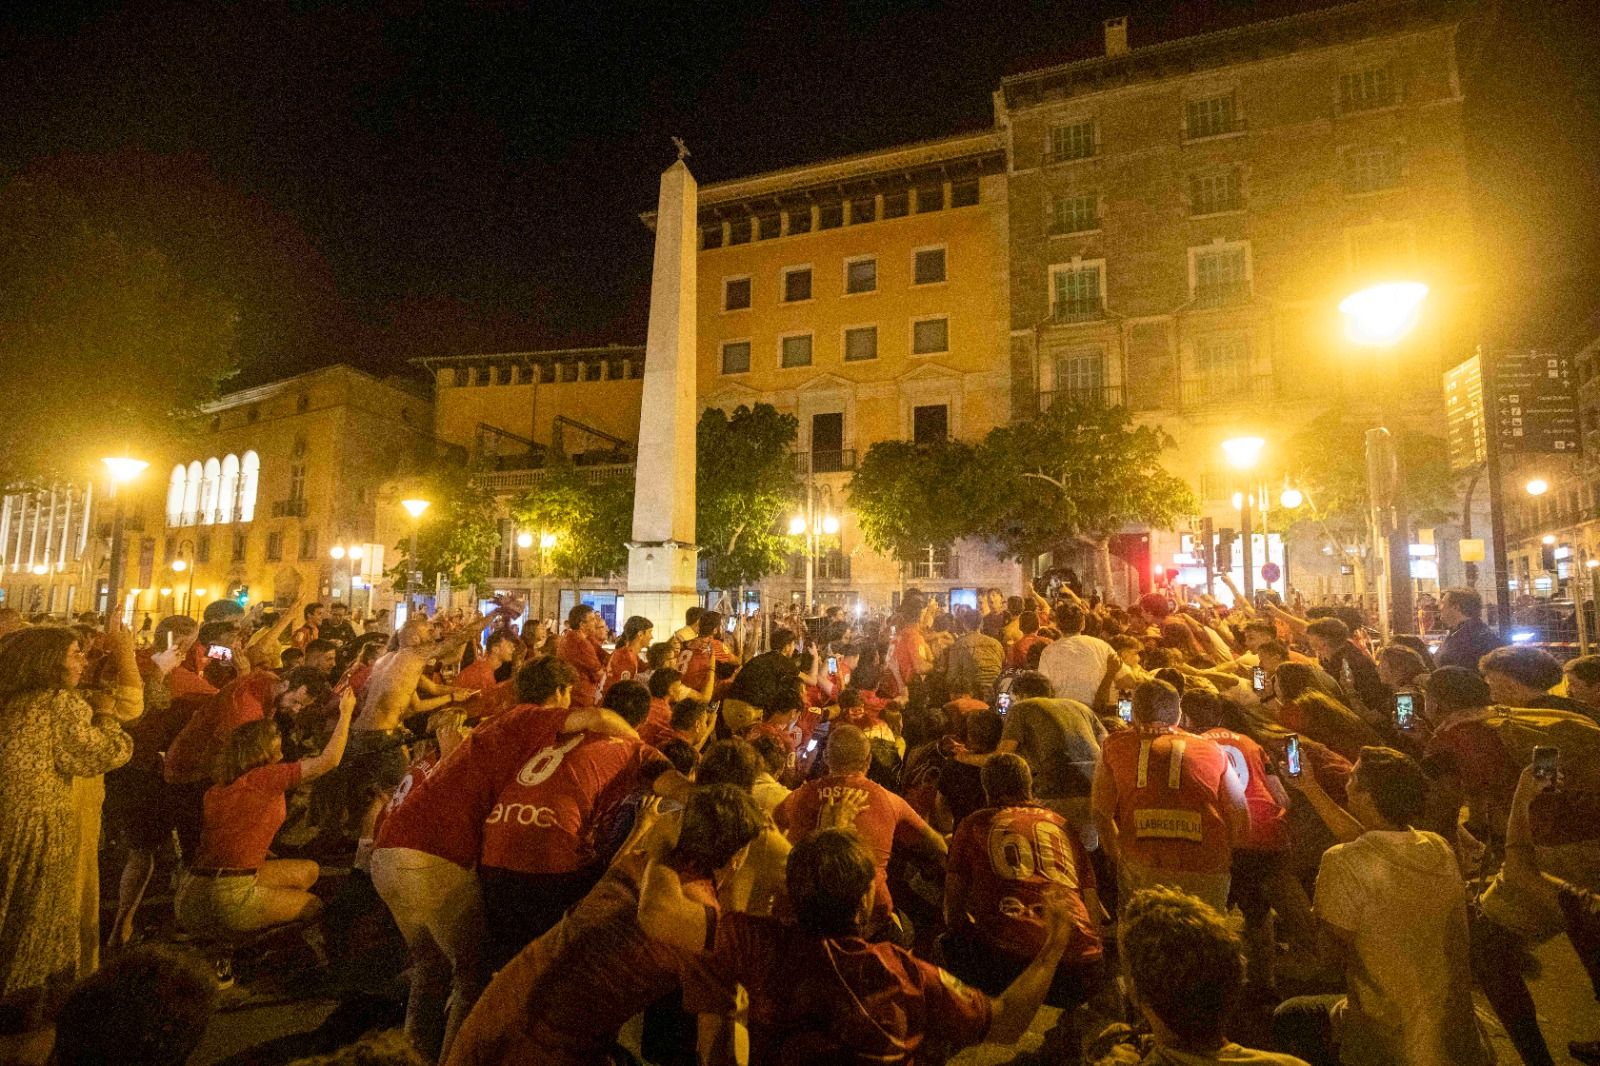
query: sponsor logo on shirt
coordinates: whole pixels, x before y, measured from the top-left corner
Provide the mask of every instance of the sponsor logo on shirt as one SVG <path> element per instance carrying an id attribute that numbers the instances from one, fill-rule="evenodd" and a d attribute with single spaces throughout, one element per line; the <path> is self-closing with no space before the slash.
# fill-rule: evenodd
<path id="1" fill-rule="evenodd" d="M 1198 842 L 1203 841 L 1200 812 L 1178 809 L 1140 809 L 1134 811 L 1135 838 L 1182 839 Z"/>
<path id="2" fill-rule="evenodd" d="M 554 828 L 557 824 L 555 811 L 551 808 L 522 803 L 500 803 L 495 805 L 485 824 L 514 824 L 524 827 Z"/>

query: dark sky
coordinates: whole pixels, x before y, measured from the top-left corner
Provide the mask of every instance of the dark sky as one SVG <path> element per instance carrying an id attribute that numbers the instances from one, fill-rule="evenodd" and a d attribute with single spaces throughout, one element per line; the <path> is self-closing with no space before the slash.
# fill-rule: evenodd
<path id="1" fill-rule="evenodd" d="M 415 2 L 366 5 L 248 1 L 243 3 L 9 4 L 0 19 L 0 183 L 21 176 L 59 189 L 85 212 L 156 243 L 185 268 L 232 293 L 241 306 L 241 347 L 256 379 L 343 359 L 374 370 L 398 366 L 406 356 L 643 339 L 651 243 L 636 214 L 653 206 L 656 175 L 672 158 L 669 135 L 684 136 L 702 182 L 990 124 L 990 94 L 1003 73 L 1099 51 L 1101 17 L 1130 12 L 1133 45 L 1325 4 L 1106 0 L 540 4 Z M 1558 334 L 1581 312 L 1597 310 L 1600 70 L 1594 0 L 1505 3 L 1473 77 L 1471 121 L 1483 202 L 1480 231 L 1494 248 L 1504 304 L 1503 328 Z"/>

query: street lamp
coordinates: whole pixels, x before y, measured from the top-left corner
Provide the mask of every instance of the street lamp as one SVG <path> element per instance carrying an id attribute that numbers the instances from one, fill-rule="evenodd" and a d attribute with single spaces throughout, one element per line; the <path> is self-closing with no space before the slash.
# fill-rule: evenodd
<path id="1" fill-rule="evenodd" d="M 1549 485 L 1547 481 L 1541 478 L 1533 478 L 1526 483 L 1525 488 L 1528 495 L 1534 497 L 1538 497 L 1543 495 L 1549 490 Z"/>
<path id="2" fill-rule="evenodd" d="M 1293 488 L 1287 488 L 1282 491 L 1280 498 L 1280 504 L 1286 510 L 1294 510 L 1299 508 L 1305 500 L 1303 494 L 1300 490 Z"/>
<path id="3" fill-rule="evenodd" d="M 791 536 L 804 536 L 806 560 L 805 579 L 805 601 L 807 613 L 812 610 L 814 592 L 816 559 L 818 551 L 818 537 L 823 536 L 836 536 L 840 528 L 839 518 L 833 513 L 831 486 L 821 486 L 818 500 L 819 491 L 808 479 L 807 488 L 807 498 L 804 512 L 796 512 L 790 519 L 787 530 Z"/>
<path id="4" fill-rule="evenodd" d="M 195 566 L 184 556 L 186 547 L 193 554 L 195 547 L 195 542 L 191 539 L 185 538 L 179 542 L 176 549 L 177 556 L 170 565 L 170 569 L 174 572 L 180 574 L 187 572 L 187 583 L 181 612 L 187 617 L 190 613 L 192 600 L 194 593 Z"/>
<path id="5" fill-rule="evenodd" d="M 518 534 L 516 538 L 516 543 L 519 548 L 524 549 L 528 549 L 532 547 L 534 543 L 534 538 L 531 533 L 524 531 Z"/>
<path id="6" fill-rule="evenodd" d="M 1243 574 L 1243 592 L 1246 600 L 1251 600 L 1254 591 L 1253 538 L 1251 509 L 1252 499 L 1249 491 L 1235 493 L 1234 500 L 1240 516 L 1240 532 Z M 1249 471 L 1258 465 L 1266 440 L 1257 436 L 1239 436 L 1222 441 L 1221 446 L 1228 464 L 1239 471 Z"/>
<path id="7" fill-rule="evenodd" d="M 111 485 L 111 495 L 115 503 L 111 536 L 111 547 L 108 569 L 106 622 L 109 627 L 113 612 L 121 615 L 119 599 L 125 561 L 124 527 L 125 519 L 124 499 L 117 489 L 133 480 L 149 466 L 147 462 L 126 456 L 102 458 L 102 462 L 108 473 Z"/>
<path id="8" fill-rule="evenodd" d="M 1356 343 L 1367 346 L 1388 347 L 1397 343 L 1415 327 L 1419 318 L 1421 306 L 1429 292 L 1429 287 L 1422 282 L 1402 281 L 1376 285 L 1347 296 L 1338 306 L 1345 318 L 1347 336 Z"/>
<path id="9" fill-rule="evenodd" d="M 344 559 L 347 553 L 345 548 L 340 544 L 335 544 L 330 550 L 330 557 L 336 561 Z"/>
<path id="10" fill-rule="evenodd" d="M 401 500 L 401 505 L 412 518 L 412 528 L 410 538 L 407 580 L 406 613 L 409 622 L 414 608 L 417 579 L 418 553 L 418 532 L 422 515 L 431 506 L 431 502 L 425 499 L 414 497 Z"/>

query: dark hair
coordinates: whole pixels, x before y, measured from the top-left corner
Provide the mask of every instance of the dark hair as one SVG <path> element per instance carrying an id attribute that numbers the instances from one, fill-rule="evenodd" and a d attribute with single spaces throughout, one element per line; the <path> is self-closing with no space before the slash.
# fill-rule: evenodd
<path id="1" fill-rule="evenodd" d="M 313 616 L 316 611 L 323 609 L 324 605 L 319 602 L 312 602 L 305 605 L 303 609 L 303 616 L 307 621 Z"/>
<path id="2" fill-rule="evenodd" d="M 166 645 L 166 635 L 172 633 L 174 644 L 185 639 L 196 635 L 199 627 L 197 622 L 185 615 L 171 615 L 164 618 L 155 626 L 152 637 L 153 646 L 159 650 L 164 649 Z"/>
<path id="3" fill-rule="evenodd" d="M 1351 629 L 1346 623 L 1335 617 L 1326 617 L 1310 622 L 1306 628 L 1308 636 L 1314 636 L 1334 644 L 1349 640 L 1351 635 Z"/>
<path id="4" fill-rule="evenodd" d="M 1530 646 L 1509 645 L 1494 649 L 1481 657 L 1478 664 L 1480 673 L 1497 672 L 1531 688 L 1547 691 L 1560 683 L 1562 679 L 1561 663 L 1552 655 L 1543 649 Z"/>
<path id="5" fill-rule="evenodd" d="M 1053 686 L 1045 675 L 1037 671 L 1025 671 L 1013 675 L 1010 691 L 1014 699 L 1051 698 L 1054 694 Z"/>
<path id="6" fill-rule="evenodd" d="M 718 784 L 733 785 L 748 793 L 753 787 L 761 767 L 761 760 L 750 743 L 736 737 L 720 740 L 709 746 L 701 756 L 696 782 L 703 785 Z"/>
<path id="7" fill-rule="evenodd" d="M 1240 942 L 1223 917 L 1201 900 L 1173 888 L 1159 887 L 1137 891 L 1125 905 L 1122 918 L 1122 951 L 1137 999 L 1186 1044 L 1209 1046 L 1221 1040 L 1243 987 L 1244 963 Z"/>
<path id="8" fill-rule="evenodd" d="M 1387 665 L 1389 670 L 1400 685 L 1407 685 L 1418 676 L 1429 672 L 1429 668 L 1420 655 L 1412 648 L 1396 643 L 1385 647 L 1379 652 L 1378 661 Z"/>
<path id="9" fill-rule="evenodd" d="M 670 723 L 674 730 L 687 731 L 698 725 L 703 718 L 711 713 L 710 705 L 692 697 L 687 697 L 672 705 Z"/>
<path id="10" fill-rule="evenodd" d="M 1276 639 L 1276 628 L 1273 622 L 1265 619 L 1253 619 L 1243 624 L 1242 633 L 1265 632 L 1270 639 Z"/>
<path id="11" fill-rule="evenodd" d="M 792 630 L 782 627 L 772 629 L 769 639 L 769 647 L 773 650 L 780 650 L 792 645 L 798 640 L 797 636 Z"/>
<path id="12" fill-rule="evenodd" d="M 290 646 L 282 648 L 279 652 L 279 661 L 280 669 L 286 670 L 298 667 L 303 661 L 306 654 L 305 650 L 297 647 Z"/>
<path id="13" fill-rule="evenodd" d="M 219 624 L 224 623 L 231 625 L 233 621 L 244 616 L 245 610 L 238 602 L 232 599 L 218 599 L 208 604 L 204 609 L 202 618 L 204 623 L 210 624 L 215 623 Z"/>
<path id="14" fill-rule="evenodd" d="M 823 938 L 858 935 L 861 901 L 875 881 L 876 869 L 871 852 L 852 830 L 826 829 L 815 833 L 796 845 L 788 856 L 786 874 L 788 894 L 799 928 L 812 935 Z"/>
<path id="15" fill-rule="evenodd" d="M 618 641 L 619 644 L 630 644 L 642 633 L 654 628 L 653 623 L 650 619 L 644 616 L 635 615 L 628 618 L 625 623 Z"/>
<path id="16" fill-rule="evenodd" d="M 1478 618 L 1482 615 L 1483 605 L 1482 596 L 1475 590 L 1463 587 L 1456 587 L 1442 590 L 1438 599 L 1441 606 L 1448 604 L 1464 615 L 1470 618 Z"/>
<path id="17" fill-rule="evenodd" d="M 237 631 L 238 626 L 235 620 L 210 620 L 208 608 L 208 620 L 201 625 L 198 631 L 197 639 L 199 643 L 210 645 L 224 643 L 228 637 Z M 230 603 L 234 601 L 218 601 Z"/>
<path id="18" fill-rule="evenodd" d="M 1432 710 L 1445 713 L 1471 708 L 1487 706 L 1492 703 L 1492 696 L 1487 683 L 1479 674 L 1467 668 L 1455 666 L 1440 667 L 1429 676 L 1424 688 Z"/>
<path id="19" fill-rule="evenodd" d="M 213 779 L 219 784 L 227 785 L 255 769 L 273 763 L 274 743 L 280 739 L 280 731 L 274 719 L 268 718 L 246 722 L 233 729 L 227 738 L 212 768 Z"/>
<path id="20" fill-rule="evenodd" d="M 110 1062 L 127 1066 L 166 1066 L 187 1061 L 202 1040 L 219 998 L 214 976 L 194 955 L 164 946 L 144 945 L 110 958 L 98 972 L 78 983 L 56 1017 L 56 1040 L 53 1061 L 61 1066 L 101 1066 Z"/>
<path id="21" fill-rule="evenodd" d="M 956 608 L 954 615 L 956 628 L 963 634 L 977 631 L 981 628 L 983 619 L 981 613 L 975 608 L 963 605 Z"/>
<path id="22" fill-rule="evenodd" d="M 699 756 L 695 748 L 687 742 L 679 738 L 674 738 L 661 743 L 657 749 L 674 767 L 681 774 L 688 776 L 694 772 Z"/>
<path id="23" fill-rule="evenodd" d="M 1138 723 L 1162 722 L 1176 725 L 1181 709 L 1181 697 L 1177 688 L 1165 681 L 1158 678 L 1140 683 L 1134 690 L 1132 698 L 1133 718 Z"/>
<path id="24" fill-rule="evenodd" d="M 695 626 L 704 609 L 697 605 L 693 605 L 686 608 L 685 615 L 685 626 Z"/>
<path id="25" fill-rule="evenodd" d="M 980 779 L 987 801 L 993 807 L 1008 802 L 1026 802 L 1032 798 L 1032 773 L 1026 760 L 1015 754 L 1007 753 L 993 756 L 981 769 Z"/>
<path id="26" fill-rule="evenodd" d="M 577 677 L 576 671 L 569 664 L 552 656 L 542 656 L 530 660 L 519 669 L 515 679 L 516 696 L 520 703 L 542 704 L 554 697 L 560 689 L 571 688 Z"/>
<path id="27" fill-rule="evenodd" d="M 0 708 L 25 695 L 62 688 L 66 656 L 71 648 L 78 643 L 78 635 L 70 628 L 53 626 L 36 626 L 15 631 L 0 639 Z"/>
<path id="28" fill-rule="evenodd" d="M 329 652 L 337 652 L 338 646 L 331 640 L 320 638 L 307 642 L 304 651 L 307 656 L 320 653 Z"/>
<path id="29" fill-rule="evenodd" d="M 742 849 L 760 834 L 766 824 L 766 817 L 747 789 L 730 784 L 706 784 L 694 789 L 685 805 L 679 836 L 668 857 L 669 862 L 707 873 L 723 867 Z M 700 764 L 703 776 L 712 753 Z"/>
<path id="30" fill-rule="evenodd" d="M 994 750 L 998 745 L 1002 736 L 1004 727 L 1004 719 L 998 712 L 986 709 L 968 714 L 965 718 L 966 738 L 969 747 L 980 754 Z"/>
<path id="31" fill-rule="evenodd" d="M 669 694 L 673 684 L 681 681 L 683 675 L 676 668 L 663 666 L 655 669 L 650 673 L 647 683 L 648 689 L 653 698 L 666 698 Z"/>
<path id="32" fill-rule="evenodd" d="M 1600 683 L 1600 655 L 1587 655 L 1570 660 L 1564 666 L 1564 671 L 1579 680 L 1588 684 Z"/>
<path id="33" fill-rule="evenodd" d="M 631 680 L 621 680 L 607 687 L 602 703 L 603 708 L 614 711 L 631 726 L 638 726 L 648 716 L 651 700 L 650 692 L 643 683 Z"/>
<path id="34" fill-rule="evenodd" d="M 1419 659 L 1424 665 L 1424 671 L 1431 672 L 1437 666 L 1432 653 L 1426 641 L 1414 634 L 1395 634 L 1391 636 L 1392 645 L 1407 648 L 1416 654 Z"/>
<path id="35" fill-rule="evenodd" d="M 567 622 L 568 627 L 575 630 L 582 626 L 590 615 L 595 613 L 595 609 L 590 605 L 582 603 L 577 603 L 568 611 Z"/>
<path id="36" fill-rule="evenodd" d="M 825 757 L 826 767 L 830 773 L 838 774 L 865 770 L 872 764 L 872 744 L 861 729 L 849 725 L 836 725 L 830 732 Z"/>
<path id="37" fill-rule="evenodd" d="M 507 629 L 501 628 L 491 632 L 485 642 L 485 651 L 491 651 L 497 644 L 506 643 L 518 644 L 521 640 L 520 636 Z"/>
<path id="38" fill-rule="evenodd" d="M 1352 777 L 1367 792 L 1379 814 L 1392 826 L 1411 827 L 1420 822 L 1425 813 L 1430 786 L 1429 780 L 1419 765 L 1404 753 L 1388 747 L 1368 746 L 1362 748 Z"/>
<path id="39" fill-rule="evenodd" d="M 1289 650 L 1281 641 L 1274 639 L 1262 643 L 1255 649 L 1259 660 L 1261 654 L 1270 654 L 1282 659 L 1287 663 L 1289 659 Z"/>
<path id="40" fill-rule="evenodd" d="M 719 612 L 712 610 L 704 610 L 698 617 L 696 624 L 697 632 L 700 637 L 705 637 L 715 635 L 722 624 L 722 616 Z"/>
<path id="41" fill-rule="evenodd" d="M 1037 632 L 1040 623 L 1037 613 L 1031 610 L 1023 610 L 1018 617 L 1018 624 L 1020 632 L 1025 635 L 1030 635 Z"/>
<path id="42" fill-rule="evenodd" d="M 313 702 L 321 702 L 331 694 L 331 687 L 325 673 L 312 667 L 298 666 L 284 674 L 285 692 L 290 692 L 303 687 Z"/>
<path id="43" fill-rule="evenodd" d="M 1082 632 L 1085 624 L 1085 616 L 1081 607 L 1071 603 L 1061 603 L 1054 610 L 1054 616 L 1057 627 L 1064 637 L 1076 635 Z"/>
<path id="44" fill-rule="evenodd" d="M 790 752 L 787 746 L 777 738 L 764 732 L 749 743 L 761 761 L 767 772 L 775 777 L 784 772 L 788 765 Z"/>
<path id="45" fill-rule="evenodd" d="M 1184 715 L 1195 729 L 1202 732 L 1219 726 L 1222 716 L 1221 699 L 1216 693 L 1206 689 L 1190 688 L 1181 695 L 1181 708 Z"/>

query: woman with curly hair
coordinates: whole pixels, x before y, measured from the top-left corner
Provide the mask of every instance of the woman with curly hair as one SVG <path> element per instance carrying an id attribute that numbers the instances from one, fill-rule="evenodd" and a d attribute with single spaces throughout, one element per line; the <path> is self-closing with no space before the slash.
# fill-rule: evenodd
<path id="1" fill-rule="evenodd" d="M 0 857 L 0 1033 L 19 1033 L 38 1028 L 56 999 L 85 970 L 80 941 L 78 876 L 86 834 L 81 823 L 86 815 L 98 820 L 98 803 L 81 809 L 74 797 L 75 779 L 99 776 L 126 763 L 134 744 L 120 723 L 139 717 L 143 704 L 132 634 L 119 626 L 107 635 L 117 686 L 111 694 L 79 692 L 87 657 L 78 633 L 63 627 L 37 627 L 16 631 L 0 641 Z"/>

